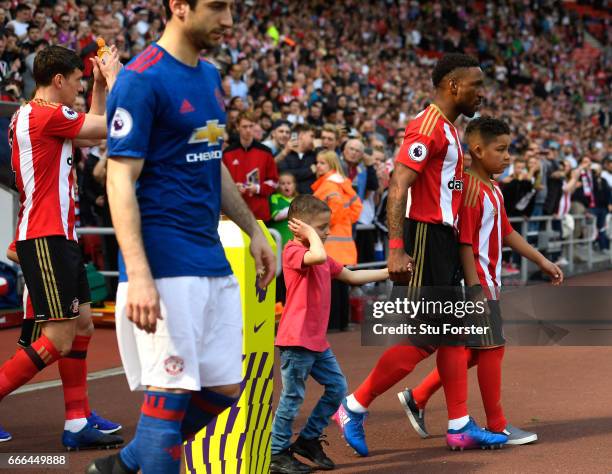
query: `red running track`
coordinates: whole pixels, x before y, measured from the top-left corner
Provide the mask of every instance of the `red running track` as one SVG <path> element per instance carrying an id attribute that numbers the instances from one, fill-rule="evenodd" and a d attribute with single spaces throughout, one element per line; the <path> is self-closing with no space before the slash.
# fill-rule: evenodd
<path id="1" fill-rule="evenodd" d="M 539 433 L 540 441 L 531 446 L 507 447 L 498 451 L 480 451 L 452 452 L 446 449 L 443 435 L 446 427 L 446 414 L 442 393 L 436 394 L 428 405 L 427 422 L 432 438 L 422 441 L 411 428 L 397 400 L 396 393 L 405 386 L 413 386 L 433 367 L 434 359 L 427 360 L 405 380 L 374 402 L 365 427 L 372 455 L 367 458 L 356 458 L 340 437 L 336 426 L 330 426 L 327 432 L 330 445 L 325 449 L 337 465 L 338 473 L 542 473 L 612 473 L 612 369 L 612 347 L 508 347 L 504 364 L 503 404 L 510 423 Z M 0 453 L 62 452 L 60 438 L 63 421 L 63 402 L 60 386 L 7 397 L 0 405 L 0 424 L 15 436 L 11 442 L 0 444 Z M 105 416 L 122 423 L 124 436 L 129 440 L 133 434 L 138 417 L 141 394 L 129 392 L 123 375 L 90 381 L 90 396 L 93 407 Z M 359 330 L 347 333 L 331 334 L 329 339 L 349 382 L 349 389 L 354 389 L 367 374 L 384 348 L 361 347 Z M 96 371 L 120 366 L 113 330 L 101 329 L 96 332 L 90 348 L 90 367 Z M 89 460 L 107 453 L 101 451 L 69 453 L 70 470 L 19 469 L 3 472 L 34 473 L 82 473 Z M 293 431 L 298 431 L 322 392 L 321 387 L 309 380 L 306 401 Z M 484 418 L 475 376 L 470 375 L 469 411 L 481 423 Z M 572 284 L 612 286 L 612 271 L 574 278 Z M 0 355 L 4 359 L 12 353 L 17 330 L 0 331 Z M 55 379 L 57 368 L 40 375 L 35 381 Z M 275 396 L 281 392 L 278 371 L 275 377 Z"/>

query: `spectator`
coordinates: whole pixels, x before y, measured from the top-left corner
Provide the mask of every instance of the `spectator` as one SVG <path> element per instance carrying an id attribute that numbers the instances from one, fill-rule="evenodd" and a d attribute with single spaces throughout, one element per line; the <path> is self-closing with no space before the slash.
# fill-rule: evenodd
<path id="1" fill-rule="evenodd" d="M 370 226 L 374 224 L 375 214 L 376 213 L 375 196 L 378 189 L 378 181 L 372 157 L 370 156 L 365 157 L 363 144 L 360 140 L 354 139 L 350 139 L 345 144 L 342 156 L 342 161 L 346 175 L 351 182 L 363 204 L 362 212 L 358 219 L 359 224 Z M 356 240 L 359 258 L 359 263 L 375 261 L 374 246 L 377 239 L 377 233 L 376 229 L 363 229 L 356 232 Z"/>
<path id="2" fill-rule="evenodd" d="M 85 161 L 79 188 L 80 218 L 82 226 L 99 226 L 104 224 L 104 212 L 106 203 L 105 198 L 105 190 L 104 181 L 99 180 L 94 177 L 94 170 L 99 162 L 105 155 L 106 150 L 105 143 L 99 146 L 91 147 Z"/>
<path id="3" fill-rule="evenodd" d="M 393 147 L 392 156 L 395 157 L 399 151 L 403 142 L 405 133 L 405 130 L 401 128 L 397 128 L 395 132 L 393 140 Z"/>
<path id="4" fill-rule="evenodd" d="M 264 143 L 271 151 L 277 161 L 284 159 L 291 150 L 291 146 L 288 146 L 291 136 L 290 123 L 285 120 L 276 120 L 272 125 L 272 130 L 269 138 Z M 278 157 L 280 153 L 282 156 Z"/>
<path id="5" fill-rule="evenodd" d="M 295 178 L 290 172 L 284 172 L 279 174 L 279 184 L 276 192 L 270 196 L 270 200 L 271 220 L 268 226 L 277 230 L 281 236 L 283 249 L 286 244 L 293 236 L 288 226 L 288 212 L 290 204 L 297 195 L 297 183 Z M 277 276 L 276 295 L 276 301 L 285 304 L 286 289 L 282 272 Z"/>
<path id="6" fill-rule="evenodd" d="M 249 90 L 247 84 L 243 81 L 242 76 L 242 67 L 238 64 L 233 64 L 230 69 L 230 86 L 231 98 L 238 97 L 245 103 L 248 103 L 248 96 Z"/>
<path id="7" fill-rule="evenodd" d="M 75 50 L 76 48 L 76 41 L 77 43 L 76 33 L 71 27 L 71 19 L 69 13 L 63 13 L 60 18 L 59 29 L 57 35 L 57 44 L 64 47 Z"/>
<path id="8" fill-rule="evenodd" d="M 29 23 L 32 15 L 32 11 L 30 7 L 23 3 L 17 4 L 16 10 L 15 19 L 8 22 L 7 27 L 13 30 L 14 34 L 21 40 L 25 38 L 29 27 Z"/>
<path id="9" fill-rule="evenodd" d="M 606 181 L 602 176 L 601 164 L 595 163 L 591 165 L 593 182 L 593 191 L 595 206 L 588 211 L 595 216 L 597 229 L 597 243 L 600 251 L 607 251 L 610 247 L 610 243 L 606 231 L 606 217 L 608 213 L 612 211 L 611 189 Z"/>
<path id="10" fill-rule="evenodd" d="M 276 189 L 278 182 L 278 174 L 275 162 L 269 148 L 254 139 L 253 132 L 255 121 L 252 112 L 246 111 L 240 113 L 237 121 L 239 137 L 239 142 L 226 148 L 223 153 L 223 160 L 243 198 L 257 219 L 268 221 L 270 217 L 269 197 Z"/>
<path id="11" fill-rule="evenodd" d="M 311 185 L 315 182 L 316 164 L 316 155 L 314 151 L 313 131 L 310 126 L 304 124 L 295 126 L 292 132 L 296 135 L 297 145 L 297 149 L 290 151 L 284 159 L 277 160 L 278 167 L 279 171 L 289 171 L 296 177 L 298 190 L 299 194 L 312 194 Z"/>
<path id="12" fill-rule="evenodd" d="M 321 151 L 332 151 L 338 155 L 338 136 L 336 126 L 332 124 L 325 124 L 321 131 Z"/>
<path id="13" fill-rule="evenodd" d="M 527 169 L 526 161 L 522 159 L 515 159 L 513 166 L 513 173 L 501 186 L 508 217 L 530 217 L 534 204 L 534 196 L 536 192 L 534 188 L 534 174 L 536 170 L 534 165 L 531 169 Z M 522 230 L 520 224 L 512 223 L 513 227 L 519 232 Z"/>
<path id="14" fill-rule="evenodd" d="M 306 120 L 307 123 L 316 129 L 319 129 L 324 126 L 325 123 L 322 115 L 322 111 L 323 105 L 319 102 L 313 102 L 310 107 L 308 116 Z"/>
<path id="15" fill-rule="evenodd" d="M 292 99 L 289 104 L 290 113 L 288 114 L 286 118 L 292 125 L 301 124 L 305 123 L 305 120 L 302 114 L 301 105 L 297 99 Z"/>
<path id="16" fill-rule="evenodd" d="M 325 151 L 318 154 L 316 160 L 316 169 L 317 179 L 312 186 L 314 196 L 325 202 L 331 208 L 330 228 L 328 237 L 325 243 L 326 254 L 343 265 L 351 265 L 357 263 L 357 249 L 352 236 L 352 227 L 357 221 L 362 209 L 362 205 L 350 182 L 345 176 L 337 156 L 334 152 Z M 347 330 L 348 322 L 348 286 L 342 282 L 332 283 L 332 299 L 329 323 L 329 329 Z"/>
<path id="17" fill-rule="evenodd" d="M 552 224 L 554 230 L 560 233 L 561 240 L 571 236 L 575 224 L 573 219 L 569 214 L 571 203 L 571 197 L 576 188 L 580 172 L 576 169 L 572 169 L 571 161 L 565 160 L 561 164 L 562 180 L 562 193 L 558 203 L 558 207 L 554 215 L 555 219 Z M 570 263 L 564 255 L 567 253 L 567 247 L 562 247 L 557 259 L 555 262 L 557 265 L 564 266 Z"/>
<path id="18" fill-rule="evenodd" d="M 293 199 L 298 195 L 297 190 L 297 182 L 294 176 L 288 172 L 283 172 L 279 174 L 279 179 L 277 191 L 270 196 L 270 200 L 271 220 L 268 226 L 279 231 L 282 239 L 282 247 L 293 237 L 288 227 L 287 215 L 289 207 Z"/>
<path id="19" fill-rule="evenodd" d="M 604 160 L 603 165 L 602 177 L 605 179 L 608 184 L 611 190 L 612 188 L 612 157 L 609 157 Z"/>

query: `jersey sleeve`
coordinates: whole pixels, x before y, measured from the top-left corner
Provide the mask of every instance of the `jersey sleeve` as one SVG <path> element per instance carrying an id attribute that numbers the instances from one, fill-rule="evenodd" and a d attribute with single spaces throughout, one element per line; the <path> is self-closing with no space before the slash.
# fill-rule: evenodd
<path id="1" fill-rule="evenodd" d="M 477 237 L 482 216 L 481 215 L 481 206 L 477 199 L 475 204 L 471 205 L 471 200 L 465 198 L 466 194 L 470 194 L 463 192 L 464 196 L 459 210 L 458 221 L 458 239 L 460 244 L 474 245 L 472 244 L 477 241 Z"/>
<path id="2" fill-rule="evenodd" d="M 304 269 L 303 260 L 304 260 L 304 256 L 308 249 L 301 245 L 295 245 L 288 245 L 286 246 L 282 256 L 284 268 L 291 269 L 296 271 L 300 271 Z"/>
<path id="3" fill-rule="evenodd" d="M 51 136 L 72 139 L 76 138 L 80 131 L 85 120 L 85 114 L 77 112 L 66 106 L 58 106 L 52 113 L 45 125 L 44 129 L 44 133 Z"/>
<path id="4" fill-rule="evenodd" d="M 145 75 L 134 72 L 122 70 L 107 100 L 108 152 L 109 157 L 145 158 L 147 154 L 150 140 L 152 126 L 155 118 L 156 104 L 156 95 L 149 75 Z"/>
<path id="5" fill-rule="evenodd" d="M 327 259 L 328 264 L 330 269 L 330 274 L 332 278 L 335 278 L 340 274 L 344 267 L 343 265 L 336 261 L 332 258 L 328 256 Z"/>
<path id="6" fill-rule="evenodd" d="M 434 152 L 434 141 L 431 136 L 420 133 L 420 125 L 417 121 L 413 121 L 407 126 L 403 143 L 396 157 L 396 161 L 403 164 L 417 173 L 421 173 Z"/>

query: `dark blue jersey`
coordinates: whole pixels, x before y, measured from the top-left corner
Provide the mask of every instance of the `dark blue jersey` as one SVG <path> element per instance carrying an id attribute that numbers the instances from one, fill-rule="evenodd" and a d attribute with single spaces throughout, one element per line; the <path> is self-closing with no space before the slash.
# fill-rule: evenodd
<path id="1" fill-rule="evenodd" d="M 154 278 L 185 276 L 224 276 L 232 273 L 218 234 L 221 200 L 221 168 L 222 146 L 226 117 L 224 109 L 220 77 L 215 66 L 202 60 L 195 68 L 180 62 L 156 44 L 152 44 L 121 71 L 107 101 L 108 132 L 108 156 L 144 159 L 144 165 L 135 187 L 142 221 L 142 233 L 146 254 Z M 121 281 L 126 281 L 124 264 L 120 256 Z"/>

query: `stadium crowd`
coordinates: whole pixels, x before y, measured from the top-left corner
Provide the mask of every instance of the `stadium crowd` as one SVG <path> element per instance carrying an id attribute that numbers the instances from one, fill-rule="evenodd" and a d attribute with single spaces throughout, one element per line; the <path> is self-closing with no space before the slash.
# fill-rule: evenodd
<path id="1" fill-rule="evenodd" d="M 591 214 L 597 218 L 597 250 L 609 249 L 605 228 L 611 211 L 612 161 L 610 82 L 609 13 L 598 19 L 582 17 L 559 1 L 496 2 L 379 0 L 363 2 L 354 0 L 332 3 L 316 0 L 305 2 L 249 0 L 237 3 L 234 32 L 214 55 L 207 58 L 221 69 L 227 113 L 225 162 L 256 216 L 269 221 L 282 232 L 287 205 L 296 193 L 313 193 L 312 184 L 323 175 L 317 169 L 317 156 L 322 150 L 336 153 L 341 166 L 340 173 L 349 179 L 363 205 L 357 223 L 371 227 L 355 232 L 358 260 L 362 263 L 380 258 L 379 232 L 384 233 L 384 197 L 406 123 L 429 104 L 431 89 L 431 67 L 442 52 L 462 51 L 477 56 L 488 78 L 485 103 L 479 114 L 502 118 L 511 126 L 513 163 L 500 179 L 509 216 L 557 215 L 557 229 L 578 233 L 580 227 L 564 221 L 566 214 Z M 88 59 L 96 54 L 98 36 L 117 46 L 125 63 L 160 36 L 165 18 L 161 1 L 33 0 L 29 2 L 0 0 L 0 87 L 3 100 L 20 101 L 30 98 L 34 90 L 32 71 L 35 53 L 51 43 L 75 49 L 84 60 L 86 89 L 90 92 L 92 70 Z M 81 225 L 111 225 L 104 190 L 105 149 L 104 145 L 80 150 L 77 157 Z M 77 110 L 87 109 L 88 94 L 77 99 Z M 587 29 L 594 24 L 601 26 L 593 37 Z M 507 270 L 515 270 L 509 260 Z M 465 118 L 458 128 L 465 129 Z"/>

